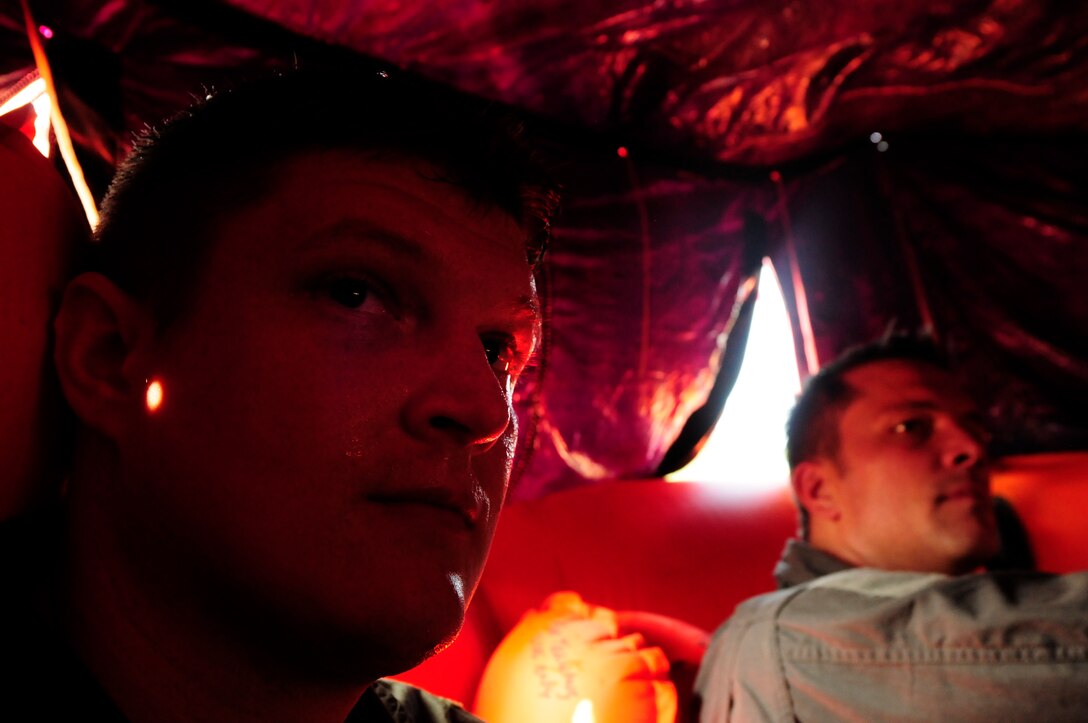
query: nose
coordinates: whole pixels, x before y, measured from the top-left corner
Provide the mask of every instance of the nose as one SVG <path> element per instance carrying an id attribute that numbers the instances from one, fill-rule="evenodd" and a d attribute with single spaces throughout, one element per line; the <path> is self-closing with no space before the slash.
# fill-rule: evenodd
<path id="1" fill-rule="evenodd" d="M 947 435 L 945 446 L 942 452 L 942 460 L 946 468 L 969 468 L 979 464 L 985 457 L 985 447 L 983 441 L 975 434 L 956 423 L 952 423 Z"/>
<path id="2" fill-rule="evenodd" d="M 403 409 L 403 423 L 409 434 L 427 443 L 460 448 L 470 447 L 474 453 L 485 451 L 504 435 L 512 424 L 512 408 L 506 385 L 495 373 L 488 361 L 483 345 L 477 339 L 474 344 L 467 343 L 456 353 L 448 346 L 424 362 L 429 367 L 426 376 L 427 381 L 410 396 Z"/>

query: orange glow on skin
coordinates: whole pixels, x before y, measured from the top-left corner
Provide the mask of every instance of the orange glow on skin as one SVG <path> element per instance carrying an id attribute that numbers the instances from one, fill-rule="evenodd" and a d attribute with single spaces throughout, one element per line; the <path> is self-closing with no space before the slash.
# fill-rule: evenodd
<path id="1" fill-rule="evenodd" d="M 154 380 L 148 386 L 146 392 L 146 406 L 149 411 L 153 413 L 157 411 L 161 406 L 163 401 L 163 386 L 158 380 Z"/>

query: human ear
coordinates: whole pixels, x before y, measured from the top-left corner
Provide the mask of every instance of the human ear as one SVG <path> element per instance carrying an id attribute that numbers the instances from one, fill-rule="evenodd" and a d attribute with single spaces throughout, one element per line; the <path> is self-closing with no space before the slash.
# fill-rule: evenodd
<path id="1" fill-rule="evenodd" d="M 84 424 L 115 440 L 135 404 L 139 404 L 144 390 L 144 375 L 137 362 L 139 351 L 152 332 L 149 314 L 134 300 L 107 278 L 98 273 L 84 273 L 72 280 L 66 288 L 54 323 L 55 341 L 55 363 L 63 392 L 75 414 Z"/>
<path id="2" fill-rule="evenodd" d="M 820 518 L 835 521 L 841 514 L 836 493 L 835 477 L 831 461 L 820 459 L 800 462 L 791 473 L 791 481 L 798 504 L 808 511 L 811 519 Z"/>

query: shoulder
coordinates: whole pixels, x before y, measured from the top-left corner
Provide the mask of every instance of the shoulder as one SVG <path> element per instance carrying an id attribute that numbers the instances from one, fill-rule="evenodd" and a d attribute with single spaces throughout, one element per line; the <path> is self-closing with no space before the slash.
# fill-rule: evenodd
<path id="1" fill-rule="evenodd" d="M 733 615 L 715 632 L 696 679 L 695 692 L 700 704 L 700 721 L 717 723 L 729 720 L 759 720 L 766 721 L 793 720 L 792 707 L 784 679 L 774 673 L 782 670 L 781 647 L 777 632 L 779 619 L 792 600 L 803 592 L 806 585 L 798 586 L 754 597 L 738 605 Z"/>
<path id="2" fill-rule="evenodd" d="M 865 568 L 853 568 L 820 577 L 805 583 L 751 598 L 738 605 L 734 612 L 715 632 L 703 664 L 704 669 L 714 665 L 720 666 L 742 656 L 747 660 L 755 653 L 763 657 L 778 653 L 775 638 L 786 628 L 803 627 L 810 619 L 817 628 L 825 623 L 821 618 L 847 616 L 866 611 L 888 601 L 900 602 L 931 590 L 937 584 L 951 579 L 941 575 L 889 572 Z"/>
<path id="3" fill-rule="evenodd" d="M 1009 631 L 1001 634 L 1006 643 L 1014 643 L 1022 632 L 1064 621 L 1075 627 L 1088 603 L 1088 573 L 1053 575 L 1038 573 L 988 573 L 952 577 L 938 574 L 896 572 L 859 568 L 822 577 L 804 587 L 803 591 L 792 599 L 779 618 L 780 624 L 798 633 L 809 633 L 823 645 L 857 646 L 859 635 L 870 646 L 882 641 L 888 644 L 913 640 L 923 645 L 933 644 L 932 638 L 939 629 L 943 647 L 953 642 L 982 644 L 983 638 L 1008 625 Z"/>
<path id="4" fill-rule="evenodd" d="M 1068 689 L 1074 679 L 1055 675 L 1056 668 L 1076 669 L 1074 677 L 1083 675 L 1088 658 L 1088 630 L 1083 623 L 1084 610 L 1088 608 L 1088 573 L 1058 576 L 1035 573 L 982 574 L 959 577 L 858 568 L 830 574 L 814 581 L 745 601 L 715 634 L 695 684 L 702 703 L 702 721 L 751 720 L 792 720 L 794 716 L 824 718 L 833 714 L 824 704 L 839 702 L 869 713 L 875 719 L 891 713 L 889 700 L 903 706 L 895 710 L 907 717 L 911 706 L 926 711 L 930 701 L 955 688 L 953 678 L 967 676 L 1004 688 L 1018 680 L 1018 695 L 1026 701 L 1047 691 L 1077 696 Z M 1019 703 L 1006 695 L 990 701 L 998 712 L 1017 709 Z M 908 691 L 898 686 L 903 680 L 914 682 Z M 982 701 L 972 699 L 968 706 L 985 707 Z M 1024 670 L 1013 664 L 1030 663 Z"/>
<path id="5" fill-rule="evenodd" d="M 1083 720 L 1088 707 L 1082 681 L 1088 669 L 1088 631 L 1083 622 L 1088 603 L 1088 573 L 1059 576 L 1036 573 L 1005 573 L 950 576 L 859 568 L 829 575 L 806 585 L 777 609 L 766 637 L 774 640 L 778 675 L 784 680 L 795 715 L 802 719 L 827 719 L 846 707 L 863 719 L 948 719 L 977 721 L 1027 718 L 1040 699 L 1050 701 L 1048 714 L 1052 720 Z"/>

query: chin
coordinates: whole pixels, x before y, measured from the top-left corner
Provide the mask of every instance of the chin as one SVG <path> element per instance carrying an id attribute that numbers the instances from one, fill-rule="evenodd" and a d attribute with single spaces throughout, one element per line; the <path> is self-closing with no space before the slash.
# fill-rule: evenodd
<path id="1" fill-rule="evenodd" d="M 446 581 L 411 570 L 375 572 L 346 586 L 330 586 L 319 593 L 312 587 L 308 588 L 309 594 L 287 599 L 285 595 L 268 593 L 260 599 L 250 598 L 248 605 L 236 606 L 233 629 L 247 637 L 248 643 L 266 661 L 320 672 L 330 679 L 352 684 L 363 683 L 410 669 L 445 646 L 457 635 L 464 621 L 465 605 L 457 589 Z M 372 585 L 366 580 L 380 580 Z"/>
<path id="2" fill-rule="evenodd" d="M 442 589 L 426 594 L 419 592 L 406 598 L 395 594 L 389 596 L 390 605 L 386 607 L 386 614 L 376 621 L 367 621 L 367 626 L 370 630 L 371 646 L 385 651 L 388 668 L 380 674 L 388 676 L 411 668 L 449 646 L 459 633 L 464 623 L 466 604 L 458 589 Z"/>
<path id="3" fill-rule="evenodd" d="M 459 615 L 455 621 L 445 621 L 440 625 L 424 628 L 419 621 L 408 621 L 401 629 L 400 634 L 392 633 L 392 628 L 388 629 L 377 647 L 383 651 L 379 676 L 385 676 L 399 674 L 414 667 L 448 647 L 459 634 L 464 617 Z"/>
<path id="4" fill-rule="evenodd" d="M 462 618 L 452 625 L 422 625 L 421 620 L 401 615 L 376 616 L 352 625 L 344 624 L 323 626 L 320 631 L 308 630 L 302 639 L 296 639 L 285 646 L 277 646 L 276 657 L 280 659 L 287 658 L 292 665 L 301 665 L 312 672 L 317 670 L 328 680 L 336 680 L 352 685 L 370 682 L 378 678 L 399 674 L 414 667 L 446 647 L 458 634 Z"/>
<path id="5" fill-rule="evenodd" d="M 996 557 L 1000 551 L 1000 542 L 995 534 L 988 534 L 976 540 L 954 559 L 949 566 L 950 573 L 954 575 L 966 574 L 978 570 Z"/>

